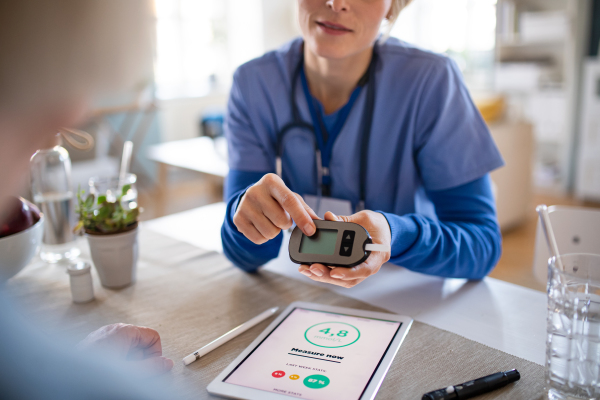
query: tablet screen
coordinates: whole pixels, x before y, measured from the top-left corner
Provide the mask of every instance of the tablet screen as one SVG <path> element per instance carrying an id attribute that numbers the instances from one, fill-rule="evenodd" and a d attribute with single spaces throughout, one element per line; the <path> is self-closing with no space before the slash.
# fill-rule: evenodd
<path id="1" fill-rule="evenodd" d="M 376 319 L 298 308 L 294 308 L 290 314 L 224 379 L 226 383 L 283 394 L 309 400 L 359 399 L 366 388 L 395 336 L 402 324 L 401 322 Z"/>

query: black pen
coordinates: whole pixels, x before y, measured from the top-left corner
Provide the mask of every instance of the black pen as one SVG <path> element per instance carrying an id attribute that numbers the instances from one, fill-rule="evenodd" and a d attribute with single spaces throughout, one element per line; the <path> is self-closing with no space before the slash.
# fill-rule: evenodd
<path id="1" fill-rule="evenodd" d="M 466 399 L 474 397 L 497 389 L 516 381 L 520 380 L 520 373 L 515 369 L 504 372 L 500 372 L 454 386 L 450 386 L 446 388 L 433 391 L 423 395 L 422 400 L 441 400 L 462 399 Z"/>

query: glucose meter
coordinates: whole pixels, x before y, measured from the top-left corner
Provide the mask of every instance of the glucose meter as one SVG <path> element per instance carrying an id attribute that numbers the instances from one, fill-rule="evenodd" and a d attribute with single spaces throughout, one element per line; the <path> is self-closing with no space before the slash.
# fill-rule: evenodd
<path id="1" fill-rule="evenodd" d="M 289 245 L 289 253 L 291 261 L 298 264 L 311 264 L 318 263 L 329 266 L 348 267 L 353 267 L 365 261 L 372 251 L 389 251 L 389 246 L 374 243 L 366 229 L 355 223 L 336 221 L 314 220 L 316 231 L 311 237 L 307 236 L 296 226 L 291 235 Z"/>

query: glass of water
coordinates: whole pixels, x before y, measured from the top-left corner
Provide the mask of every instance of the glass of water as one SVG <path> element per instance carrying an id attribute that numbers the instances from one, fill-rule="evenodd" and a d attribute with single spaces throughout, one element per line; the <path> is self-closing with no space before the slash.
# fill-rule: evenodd
<path id="1" fill-rule="evenodd" d="M 549 400 L 600 399 L 600 255 L 590 254 L 567 254 L 560 257 L 560 264 L 554 257 L 549 260 L 547 337 L 546 362 L 546 387 Z"/>
<path id="2" fill-rule="evenodd" d="M 89 192 L 97 198 L 100 195 L 105 195 L 108 201 L 113 203 L 122 192 L 122 187 L 129 184 L 130 187 L 126 194 L 125 193 L 121 199 L 121 204 L 124 209 L 132 209 L 138 207 L 137 199 L 138 195 L 136 184 L 137 180 L 137 176 L 129 172 L 122 181 L 119 177 L 93 177 L 89 179 Z"/>

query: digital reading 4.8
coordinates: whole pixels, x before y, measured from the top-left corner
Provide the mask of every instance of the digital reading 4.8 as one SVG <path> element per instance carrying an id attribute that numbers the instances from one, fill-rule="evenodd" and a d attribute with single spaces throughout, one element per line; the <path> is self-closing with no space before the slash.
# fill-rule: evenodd
<path id="1" fill-rule="evenodd" d="M 313 254 L 333 255 L 335 251 L 336 243 L 338 232 L 337 230 L 323 229 L 317 229 L 314 235 L 310 237 L 303 235 L 299 251 L 302 253 Z"/>
<path id="2" fill-rule="evenodd" d="M 265 340 L 239 364 L 223 381 L 227 383 L 313 400 L 350 399 L 359 399 L 391 342 L 401 326 L 400 322 L 375 319 L 299 308 L 295 308 Z"/>

